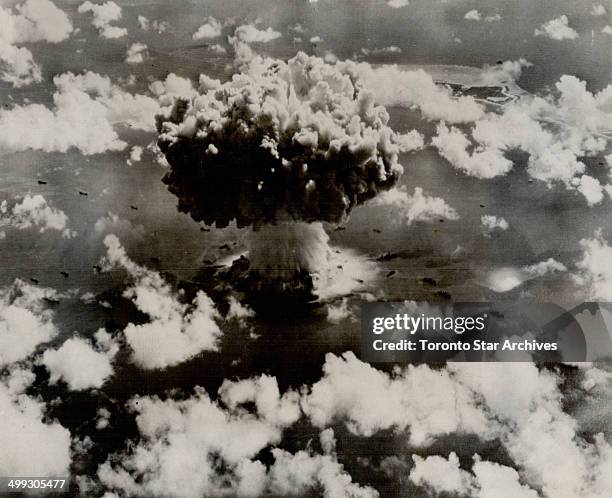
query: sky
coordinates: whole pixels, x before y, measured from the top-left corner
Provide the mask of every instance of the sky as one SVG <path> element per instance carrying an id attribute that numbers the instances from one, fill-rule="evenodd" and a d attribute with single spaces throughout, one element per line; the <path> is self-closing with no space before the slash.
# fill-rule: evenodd
<path id="1" fill-rule="evenodd" d="M 611 371 L 608 357 L 592 363 L 548 365 L 525 363 L 368 364 L 360 358 L 360 306 L 368 301 L 427 301 L 431 303 L 529 300 L 557 303 L 569 309 L 586 301 L 612 301 L 612 2 L 603 1 L 343 0 L 255 0 L 143 1 L 0 0 L 0 404 L 1 476 L 70 476 L 72 492 L 86 496 L 448 496 L 603 497 L 612 495 Z"/>

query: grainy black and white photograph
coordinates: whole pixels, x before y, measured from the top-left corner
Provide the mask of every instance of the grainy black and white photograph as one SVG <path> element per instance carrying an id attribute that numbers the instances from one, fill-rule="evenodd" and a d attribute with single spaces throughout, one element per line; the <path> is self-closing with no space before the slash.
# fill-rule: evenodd
<path id="1" fill-rule="evenodd" d="M 612 1 L 599 0 L 0 0 L 0 496 L 164 497 L 485 498 L 612 498 L 612 292 Z M 496 311 L 460 317 L 459 303 L 493 303 Z M 480 334 L 492 320 L 502 321 L 494 340 Z M 391 302 L 394 315 L 374 316 Z"/>

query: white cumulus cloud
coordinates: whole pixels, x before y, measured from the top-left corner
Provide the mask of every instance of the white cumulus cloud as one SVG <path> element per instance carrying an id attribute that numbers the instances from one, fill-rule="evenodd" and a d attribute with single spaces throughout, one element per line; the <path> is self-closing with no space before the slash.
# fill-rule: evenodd
<path id="1" fill-rule="evenodd" d="M 0 69 L 0 79 L 19 87 L 41 81 L 42 77 L 40 66 L 36 63 L 30 50 L 20 45 L 24 43 L 43 42 L 58 43 L 66 39 L 73 32 L 73 27 L 66 13 L 59 9 L 50 0 L 27 0 L 23 3 L 16 5 L 14 9 L 0 7 Z"/>
<path id="2" fill-rule="evenodd" d="M 562 15 L 559 17 L 548 21 L 544 23 L 538 28 L 535 29 L 534 34 L 537 36 L 545 36 L 555 40 L 565 40 L 578 38 L 578 33 L 573 28 L 569 26 L 569 21 L 567 15 Z"/>
<path id="3" fill-rule="evenodd" d="M 387 3 L 388 6 L 398 9 L 409 5 L 409 1 L 407 0 L 389 0 Z"/>
<path id="4" fill-rule="evenodd" d="M 401 431 L 410 428 L 409 442 L 416 445 L 427 444 L 435 434 L 474 431 L 484 435 L 487 430 L 484 416 L 476 406 L 469 393 L 444 371 L 437 372 L 424 365 L 410 366 L 403 372 L 390 376 L 357 359 L 352 353 L 346 353 L 340 357 L 327 353 L 321 380 L 312 385 L 309 392 L 302 397 L 302 408 L 316 427 L 324 428 L 338 420 L 345 421 L 347 428 L 357 435 L 370 436 L 378 431 L 391 428 Z"/>
<path id="5" fill-rule="evenodd" d="M 137 64 L 143 62 L 147 56 L 147 44 L 136 42 L 138 43 L 134 43 L 127 49 L 125 62 L 131 64 Z"/>
<path id="6" fill-rule="evenodd" d="M 57 298 L 57 292 L 51 289 L 38 287 L 28 284 L 18 278 L 11 286 L 0 289 L 0 367 L 25 359 L 33 353 L 40 344 L 48 342 L 56 336 L 58 331 L 52 320 L 53 313 L 46 308 L 45 299 Z"/>
<path id="7" fill-rule="evenodd" d="M 588 91 L 585 83 L 574 76 L 564 75 L 558 80 L 552 93 L 542 96 L 525 96 L 504 106 L 497 112 L 488 112 L 475 121 L 473 127 L 466 131 L 440 123 L 432 142 L 442 156 L 454 166 L 467 174 L 481 178 L 490 178 L 508 173 L 514 165 L 506 156 L 506 152 L 519 150 L 528 153 L 527 174 L 546 183 L 551 188 L 555 182 L 582 193 L 590 206 L 603 200 L 603 188 L 595 178 L 585 174 L 587 167 L 581 158 L 601 154 L 606 148 L 607 140 L 605 134 L 612 119 L 612 84 L 595 94 Z"/>
<path id="8" fill-rule="evenodd" d="M 144 95 L 130 94 L 111 82 L 110 78 L 90 71 L 82 74 L 64 73 L 53 78 L 57 90 L 53 95 L 54 106 L 49 108 L 41 104 L 17 105 L 9 109 L 0 109 L 0 147 L 13 151 L 21 151 L 29 149 L 40 150 L 47 152 L 65 152 L 74 147 L 85 155 L 122 150 L 128 145 L 118 135 L 116 128 L 127 127 L 140 130 L 153 131 L 155 127 L 155 116 L 159 111 L 159 105 L 154 99 Z"/>
<path id="9" fill-rule="evenodd" d="M 129 259 L 116 236 L 111 234 L 105 237 L 104 242 L 107 248 L 108 263 L 112 266 L 124 268 L 134 280 L 134 284 L 124 291 L 124 297 L 132 300 L 139 310 L 149 316 L 151 320 L 143 324 L 129 324 L 123 331 L 127 342 L 132 350 L 134 362 L 145 369 L 163 369 L 183 362 L 205 351 L 217 351 L 222 333 L 216 322 L 219 315 L 211 299 L 202 291 L 198 292 L 192 303 L 188 304 L 181 303 L 170 287 L 159 274 L 138 265 Z"/>
<path id="10" fill-rule="evenodd" d="M 195 40 L 216 38 L 220 36 L 222 31 L 222 24 L 218 20 L 211 16 L 209 16 L 204 24 L 200 26 L 197 30 L 191 37 Z"/>
<path id="11" fill-rule="evenodd" d="M 582 239 L 580 242 L 583 252 L 582 259 L 578 261 L 576 265 L 578 270 L 574 276 L 576 282 L 584 288 L 590 300 L 612 301 L 612 248 L 604 238 L 601 230 L 597 230 L 592 238 L 586 239 Z"/>
<path id="12" fill-rule="evenodd" d="M 474 9 L 467 12 L 463 18 L 467 20 L 478 21 L 484 20 L 486 22 L 491 22 L 500 21 L 502 17 L 498 14 L 496 14 L 485 16 L 483 16 L 479 11 Z"/>
<path id="13" fill-rule="evenodd" d="M 483 234 L 487 237 L 490 237 L 495 230 L 504 231 L 509 228 L 509 224 L 504 218 L 493 215 L 481 215 L 481 226 Z"/>
<path id="14" fill-rule="evenodd" d="M 72 337 L 64 342 L 60 348 L 56 350 L 49 349 L 43 353 L 41 362 L 50 372 L 50 383 L 53 384 L 61 380 L 65 382 L 71 390 L 82 390 L 101 387 L 104 383 L 113 373 L 112 359 L 117 350 L 114 346 L 110 351 L 99 351 L 94 348 L 89 341 L 79 337 Z"/>
<path id="15" fill-rule="evenodd" d="M 159 34 L 161 34 L 167 30 L 169 26 L 168 22 L 165 21 L 151 20 L 144 16 L 139 15 L 137 19 L 139 25 L 142 30 L 147 31 L 155 31 Z"/>
<path id="16" fill-rule="evenodd" d="M 107 487 L 122 490 L 130 495 L 168 495 L 184 497 L 220 495 L 222 485 L 225 492 L 241 496 L 262 494 L 266 486 L 266 468 L 261 462 L 251 459 L 266 446 L 280 442 L 283 428 L 295 422 L 299 415 L 298 394 L 291 391 L 281 396 L 275 378 L 263 377 L 235 382 L 226 381 L 220 389 L 220 402 L 213 401 L 203 389 L 198 388 L 192 397 L 184 401 L 162 400 L 156 397 L 142 397 L 132 400 L 131 407 L 137 414 L 136 421 L 141 437 L 135 451 L 122 457 L 119 465 L 113 466 L 109 460 L 98 469 L 98 476 Z M 249 413 L 243 406 L 249 402 L 255 403 L 255 413 Z M 221 462 L 226 471 L 214 463 L 213 456 Z"/>
<path id="17" fill-rule="evenodd" d="M 376 103 L 387 106 L 396 106 L 419 109 L 424 117 L 430 120 L 442 120 L 452 123 L 458 123 L 474 121 L 480 119 L 484 114 L 484 108 L 472 96 L 453 96 L 450 90 L 443 86 L 436 85 L 432 77 L 422 69 L 414 70 L 406 70 L 394 65 L 387 65 L 374 68 L 370 64 L 345 61 L 345 65 L 358 73 L 364 81 L 365 86 L 374 92 Z"/>
<path id="18" fill-rule="evenodd" d="M 280 32 L 276 31 L 270 27 L 264 30 L 261 30 L 252 24 L 244 24 L 237 27 L 234 32 L 233 38 L 240 42 L 249 44 L 252 43 L 268 43 L 282 36 Z"/>
<path id="19" fill-rule="evenodd" d="M 55 230 L 61 232 L 63 237 L 70 238 L 77 234 L 67 228 L 68 217 L 62 210 L 52 207 L 41 194 L 32 195 L 27 193 L 21 200 L 15 203 L 10 208 L 6 199 L 0 203 L 0 227 L 5 226 L 11 227 L 22 230 L 32 228 L 38 229 L 38 231 L 42 233 L 48 230 Z"/>
<path id="20" fill-rule="evenodd" d="M 408 226 L 417 221 L 430 222 L 442 218 L 453 220 L 460 219 L 454 208 L 450 207 L 443 198 L 424 195 L 422 187 L 415 187 L 414 194 L 409 194 L 405 187 L 399 187 L 381 193 L 372 201 L 372 205 L 379 206 L 393 206 L 399 208 L 403 217 Z"/>
<path id="21" fill-rule="evenodd" d="M 78 13 L 86 13 L 91 12 L 93 16 L 92 21 L 92 25 L 97 28 L 101 37 L 109 39 L 119 38 L 127 35 L 127 29 L 115 26 L 110 24 L 121 19 L 122 15 L 122 8 L 113 1 L 99 4 L 95 4 L 89 1 L 86 1 L 78 7 Z"/>
<path id="22" fill-rule="evenodd" d="M 0 381 L 0 413 L 2 413 L 2 422 L 0 426 L 0 438 L 2 442 L 2 451 L 0 451 L 0 474 L 8 476 L 35 476 L 39 478 L 65 476 L 69 475 L 69 466 L 71 462 L 70 447 L 70 432 L 57 422 L 45 423 L 44 419 L 45 405 L 33 398 L 13 388 L 12 378 L 6 384 Z"/>
<path id="23" fill-rule="evenodd" d="M 546 260 L 536 263 L 532 265 L 528 265 L 523 267 L 523 271 L 524 271 L 531 275 L 540 277 L 552 273 L 564 272 L 567 271 L 567 267 L 558 261 L 551 257 Z"/>

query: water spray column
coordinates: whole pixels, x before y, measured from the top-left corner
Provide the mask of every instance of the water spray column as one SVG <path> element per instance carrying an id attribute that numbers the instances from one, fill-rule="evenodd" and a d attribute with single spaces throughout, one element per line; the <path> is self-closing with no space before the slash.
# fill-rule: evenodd
<path id="1" fill-rule="evenodd" d="M 262 278 L 273 279 L 292 280 L 302 274 L 324 274 L 328 269 L 331 251 L 329 245 L 329 238 L 321 222 L 278 221 L 274 224 L 266 224 L 252 229 L 247 236 L 248 256 L 250 263 L 250 270 L 258 273 Z"/>

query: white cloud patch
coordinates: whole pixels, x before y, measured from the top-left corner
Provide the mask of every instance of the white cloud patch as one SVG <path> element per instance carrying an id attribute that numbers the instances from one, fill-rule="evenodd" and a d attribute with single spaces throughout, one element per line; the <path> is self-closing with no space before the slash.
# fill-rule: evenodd
<path id="1" fill-rule="evenodd" d="M 107 259 L 111 266 L 124 268 L 134 280 L 134 285 L 124 291 L 123 296 L 132 300 L 138 309 L 150 317 L 152 321 L 138 325 L 130 323 L 123 332 L 133 354 L 133 361 L 141 367 L 147 369 L 163 369 L 183 362 L 205 351 L 217 351 L 219 347 L 219 340 L 222 334 L 216 322 L 220 317 L 211 299 L 204 292 L 199 291 L 191 304 L 187 305 L 180 302 L 170 287 L 159 274 L 138 265 L 130 260 L 116 236 L 111 234 L 105 237 L 104 242 L 107 248 Z"/>
<path id="2" fill-rule="evenodd" d="M 65 152 L 74 147 L 85 155 L 122 150 L 128 145 L 120 139 L 115 128 L 122 126 L 140 130 L 153 131 L 155 127 L 155 116 L 159 111 L 159 104 L 153 99 L 144 95 L 130 94 L 111 82 L 110 78 L 91 72 L 81 74 L 65 73 L 53 78 L 57 90 L 53 95 L 54 107 L 50 109 L 41 104 L 17 105 L 10 109 L 0 110 L 0 147 L 14 151 L 21 151 L 29 149 L 40 150 L 47 152 Z"/>
<path id="3" fill-rule="evenodd" d="M 282 36 L 280 32 L 276 31 L 270 27 L 264 30 L 260 30 L 254 24 L 245 24 L 237 27 L 234 32 L 233 38 L 240 42 L 249 44 L 252 43 L 267 43 L 279 38 Z"/>
<path id="4" fill-rule="evenodd" d="M 295 422 L 299 414 L 297 393 L 290 392 L 280 397 L 275 379 L 263 376 L 236 383 L 226 381 L 220 390 L 221 401 L 228 409 L 211 400 L 203 389 L 197 387 L 195 395 L 184 401 L 162 401 L 157 398 L 143 397 L 132 400 L 131 407 L 137 414 L 136 421 L 142 438 L 133 453 L 122 457 L 120 466 L 112 467 L 109 461 L 99 468 L 98 475 L 106 486 L 137 495 L 212 496 L 219 494 L 222 481 L 217 474 L 219 467 L 213 465 L 213 455 L 222 461 L 229 471 L 224 487 L 235 494 L 244 495 L 248 489 L 252 495 L 260 495 L 265 485 L 265 465 L 251 460 L 262 448 L 280 441 L 282 428 Z M 257 412 L 251 415 L 242 406 L 248 402 L 253 402 Z"/>
<path id="5" fill-rule="evenodd" d="M 415 222 L 431 222 L 443 218 L 451 220 L 456 220 L 460 218 L 455 209 L 449 206 L 444 199 L 425 195 L 422 187 L 415 187 L 414 194 L 409 194 L 405 186 L 384 191 L 371 201 L 371 205 L 378 206 L 393 206 L 399 208 L 404 219 L 407 225 L 411 225 Z"/>
<path id="6" fill-rule="evenodd" d="M 432 138 L 432 144 L 436 147 L 441 155 L 454 166 L 471 176 L 486 179 L 507 173 L 512 167 L 512 162 L 504 157 L 501 151 L 493 149 L 475 148 L 470 152 L 469 150 L 472 146 L 471 142 L 461 130 L 455 127 L 449 127 L 442 123 L 437 126 L 436 130 L 437 134 Z"/>
<path id="7" fill-rule="evenodd" d="M 156 97 L 161 106 L 170 106 L 173 104 L 176 97 L 190 98 L 195 96 L 197 93 L 192 83 L 189 79 L 178 76 L 170 72 L 164 81 L 157 80 L 150 84 L 150 90 Z"/>
<path id="8" fill-rule="evenodd" d="M 269 489 L 273 496 L 308 496 L 313 489 L 322 489 L 324 497 L 378 498 L 378 492 L 371 488 L 353 483 L 351 476 L 347 474 L 334 455 L 314 455 L 306 451 L 299 451 L 295 455 L 281 449 L 276 448 L 271 451 L 276 460 L 269 470 Z"/>
<path id="9" fill-rule="evenodd" d="M 111 25 L 122 18 L 122 8 L 113 1 L 99 4 L 95 4 L 89 1 L 86 1 L 78 7 L 78 13 L 86 13 L 91 12 L 93 16 L 92 25 L 96 27 L 101 37 L 109 39 L 119 38 L 127 35 L 127 29 Z"/>
<path id="10" fill-rule="evenodd" d="M 515 469 L 492 462 L 482 461 L 478 455 L 474 455 L 474 463 L 472 469 L 472 474 L 460 468 L 458 456 L 452 451 L 447 459 L 436 455 L 423 458 L 413 454 L 414 466 L 410 472 L 409 478 L 414 484 L 424 487 L 437 493 L 459 494 L 479 498 L 497 497 L 502 498 L 539 498 L 538 492 L 520 483 L 520 475 Z"/>
<path id="11" fill-rule="evenodd" d="M 586 166 L 580 158 L 597 155 L 605 150 L 607 140 L 605 133 L 612 119 L 612 84 L 595 94 L 586 90 L 586 83 L 573 76 L 563 75 L 555 86 L 555 93 L 542 97 L 526 96 L 504 106 L 500 112 L 485 113 L 467 132 L 440 123 L 432 142 L 442 156 L 454 166 L 467 174 L 481 178 L 490 178 L 507 173 L 514 166 L 504 153 L 514 150 L 520 150 L 529 154 L 527 169 L 529 175 L 548 184 L 560 183 L 583 194 L 590 205 L 596 204 L 603 199 L 602 187 L 596 179 L 591 177 L 584 178 Z"/>
<path id="12" fill-rule="evenodd" d="M 0 382 L 0 412 L 2 416 L 0 427 L 0 439 L 2 443 L 0 454 L 0 474 L 7 476 L 24 476 L 53 477 L 69 475 L 69 467 L 71 462 L 70 447 L 70 432 L 57 422 L 45 423 L 45 404 L 25 394 L 25 390 L 35 381 L 35 374 L 29 370 L 13 364 L 31 356 L 40 344 L 47 342 L 54 338 L 58 332 L 52 321 L 52 312 L 46 309 L 45 299 L 57 298 L 55 290 L 31 286 L 17 279 L 11 287 L 0 289 L 0 366 L 4 370 Z"/>
<path id="13" fill-rule="evenodd" d="M 604 238 L 602 234 L 601 230 L 597 230 L 593 238 L 580 240 L 580 244 L 583 250 L 582 258 L 576 265 L 578 270 L 574 276 L 575 281 L 584 288 L 590 300 L 612 301 L 612 248 Z"/>
<path id="14" fill-rule="evenodd" d="M 526 279 L 526 275 L 517 269 L 512 267 L 502 267 L 504 268 L 495 269 L 488 274 L 485 284 L 487 287 L 496 292 L 506 292 L 515 288 L 523 283 Z"/>
<path id="15" fill-rule="evenodd" d="M 523 271 L 524 271 L 533 276 L 540 277 L 550 274 L 558 273 L 567 271 L 567 267 L 558 261 L 551 257 L 546 260 L 540 262 L 532 265 L 528 265 L 523 267 Z"/>
<path id="16" fill-rule="evenodd" d="M 508 230 L 509 226 L 508 222 L 504 218 L 493 215 L 481 215 L 481 228 L 483 233 L 486 237 L 490 237 L 495 230 L 503 231 Z"/>
<path id="17" fill-rule="evenodd" d="M 337 324 L 345 320 L 349 319 L 353 321 L 358 321 L 354 311 L 349 304 L 348 298 L 343 298 L 339 303 L 333 304 L 329 304 L 327 307 L 327 319 L 330 323 Z"/>
<path id="18" fill-rule="evenodd" d="M 373 92 L 377 103 L 386 106 L 396 106 L 419 109 L 425 118 L 431 120 L 444 120 L 450 123 L 470 122 L 480 119 L 484 114 L 484 107 L 471 96 L 463 96 L 455 97 L 449 89 L 443 86 L 436 85 L 432 77 L 422 69 L 414 70 L 404 70 L 397 66 L 389 65 L 375 68 L 365 62 L 357 64 L 351 61 L 346 61 L 342 63 L 360 75 L 364 82 L 365 86 Z"/>
<path id="19" fill-rule="evenodd" d="M 612 489 L 607 469 L 612 465 L 612 448 L 600 433 L 588 439 L 581 437 L 577 421 L 563 410 L 562 378 L 549 369 L 540 369 L 531 363 L 450 363 L 444 368 L 435 370 L 425 365 L 409 366 L 390 375 L 377 370 L 355 358 L 350 352 L 340 358 L 328 353 L 323 369 L 324 377 L 302 393 L 302 409 L 316 427 L 325 428 L 342 421 L 351 432 L 366 437 L 390 428 L 409 437 L 408 443 L 420 447 L 431 443 L 437 435 L 471 433 L 486 441 L 495 439 L 501 443 L 512 461 L 512 468 L 482 460 L 476 453 L 473 457 L 471 472 L 460 468 L 458 458 L 453 453 L 447 458 L 433 455 L 427 458 L 413 456 L 415 463 L 409 478 L 414 483 L 436 493 L 442 492 L 487 498 L 492 496 L 549 497 L 572 498 L 578 496 L 606 497 Z M 512 379 L 503 390 L 498 389 L 502 379 Z"/>
<path id="20" fill-rule="evenodd" d="M 424 139 L 423 135 L 416 130 L 411 131 L 403 134 L 396 133 L 396 140 L 399 147 L 399 153 L 405 153 L 422 149 L 424 146 Z"/>
<path id="21" fill-rule="evenodd" d="M 21 230 L 33 228 L 42 233 L 48 230 L 60 231 L 64 238 L 71 238 L 77 234 L 75 232 L 67 228 L 68 217 L 62 210 L 55 208 L 48 204 L 45 198 L 39 194 L 32 195 L 27 193 L 21 200 L 15 203 L 10 208 L 7 200 L 0 202 L 0 227 L 11 227 Z"/>
<path id="22" fill-rule="evenodd" d="M 469 11 L 464 15 L 464 19 L 478 21 L 482 19 L 482 16 L 479 11 L 474 9 Z"/>
<path id="23" fill-rule="evenodd" d="M 544 23 L 538 28 L 535 29 L 534 34 L 537 36 L 545 36 L 554 40 L 561 40 L 576 39 L 579 35 L 574 29 L 569 26 L 569 21 L 567 15 L 562 15 L 559 17 L 548 21 Z"/>
<path id="24" fill-rule="evenodd" d="M 288 30 L 292 31 L 296 33 L 301 34 L 305 33 L 305 30 L 301 23 L 295 23 L 297 24 L 288 27 Z"/>
<path id="25" fill-rule="evenodd" d="M 360 361 L 351 353 L 345 353 L 341 358 L 327 353 L 323 370 L 324 374 L 321 380 L 311 386 L 310 391 L 302 397 L 302 408 L 316 427 L 324 428 L 338 420 L 345 421 L 348 429 L 355 434 L 369 436 L 380 430 L 393 428 L 398 431 L 410 430 L 409 440 L 411 444 L 418 445 L 429 444 L 433 435 L 457 432 L 476 432 L 484 435 L 487 430 L 484 416 L 470 397 L 469 392 L 456 383 L 445 371 L 435 372 L 425 365 L 410 366 L 403 372 L 391 376 Z"/>
<path id="26" fill-rule="evenodd" d="M 0 7 L 0 59 L 0 79 L 18 87 L 41 81 L 42 77 L 40 66 L 36 63 L 30 50 L 21 46 L 24 43 L 44 42 L 53 43 L 58 43 L 66 39 L 74 29 L 67 15 L 48 0 L 27 0 L 11 9 Z"/>
<path id="27" fill-rule="evenodd" d="M 101 237 L 109 233 L 118 234 L 121 238 L 136 239 L 140 239 L 144 236 L 145 232 L 144 226 L 140 224 L 135 225 L 130 221 L 121 217 L 109 211 L 106 215 L 97 220 L 94 225 L 94 236 Z"/>
<path id="28" fill-rule="evenodd" d="M 58 331 L 52 321 L 53 313 L 46 308 L 46 299 L 54 299 L 58 297 L 57 292 L 51 289 L 38 287 L 30 285 L 18 279 L 10 286 L 0 290 L 0 366 L 4 366 L 24 359 L 31 355 L 40 344 L 48 342 L 56 336 Z"/>
<path id="29" fill-rule="evenodd" d="M 591 15 L 596 16 L 602 16 L 606 15 L 607 11 L 605 7 L 601 4 L 593 4 L 591 8 Z"/>
<path id="30" fill-rule="evenodd" d="M 161 400 L 153 397 L 142 397 L 132 400 L 130 406 L 137 413 L 136 420 L 141 437 L 134 450 L 113 464 L 109 461 L 99 467 L 98 476 L 106 487 L 133 495 L 171 495 L 180 497 L 229 495 L 236 496 L 305 496 L 318 489 L 330 497 L 351 496 L 357 498 L 373 498 L 379 495 L 374 489 L 355 484 L 339 463 L 331 445 L 327 444 L 328 453 L 322 456 L 309 451 L 300 451 L 294 454 L 277 448 L 270 450 L 275 461 L 268 467 L 254 458 L 263 448 L 280 442 L 283 429 L 298 421 L 300 414 L 298 393 L 289 391 L 281 396 L 275 378 L 264 376 L 238 381 L 225 381 L 219 391 L 219 401 L 212 401 L 203 389 L 197 387 L 195 395 L 184 401 Z M 244 407 L 248 403 L 254 404 L 254 410 L 249 411 Z"/>
<path id="31" fill-rule="evenodd" d="M 612 491 L 612 482 L 608 479 L 606 470 L 612 463 L 612 449 L 601 435 L 596 435 L 591 443 L 581 439 L 577 432 L 576 420 L 563 411 L 562 396 L 559 389 L 560 379 L 553 373 L 544 369 L 540 370 L 532 363 L 496 363 L 480 364 L 449 364 L 459 382 L 477 394 L 487 408 L 493 426 L 499 424 L 497 430 L 499 437 L 527 484 L 541 489 L 545 497 L 572 498 L 578 496 L 605 496 Z M 493 379 L 513 378 L 503 391 L 499 390 Z M 488 479 L 489 485 L 494 486 L 495 480 Z M 505 474 L 504 479 L 513 477 Z"/>
<path id="32" fill-rule="evenodd" d="M 2 422 L 0 426 L 0 440 L 2 440 L 2 451 L 0 451 L 0 474 L 7 476 L 18 476 L 55 477 L 69 475 L 69 466 L 71 462 L 70 447 L 70 432 L 56 422 L 47 423 L 43 422 L 45 411 L 45 405 L 39 401 L 22 393 L 35 376 L 29 372 L 13 370 L 10 377 L 0 382 L 0 413 L 2 413 Z M 2 332 L 0 324 L 0 337 Z"/>
<path id="33" fill-rule="evenodd" d="M 371 49 L 363 48 L 361 49 L 361 53 L 366 56 L 373 55 L 382 55 L 401 54 L 402 50 L 400 47 L 393 45 L 385 47 Z"/>
<path id="34" fill-rule="evenodd" d="M 222 31 L 222 24 L 218 20 L 211 16 L 209 16 L 204 24 L 203 23 L 191 37 L 195 40 L 216 38 L 220 36 Z"/>
<path id="35" fill-rule="evenodd" d="M 464 19 L 474 21 L 496 22 L 501 20 L 501 16 L 498 14 L 483 16 L 479 11 L 474 9 L 469 11 L 464 15 Z"/>
<path id="36" fill-rule="evenodd" d="M 472 470 L 475 477 L 474 481 L 475 495 L 479 498 L 485 498 L 493 496 L 501 498 L 539 498 L 538 492 L 528 486 L 521 483 L 519 473 L 514 469 L 494 462 L 482 461 L 475 454 Z"/>
<path id="37" fill-rule="evenodd" d="M 161 35 L 165 31 L 169 28 L 169 24 L 165 21 L 149 20 L 146 16 L 139 15 L 137 19 L 139 25 L 142 30 L 147 31 L 154 31 Z"/>
<path id="38" fill-rule="evenodd" d="M 227 49 L 223 46 L 219 44 L 213 44 L 208 47 L 209 51 L 216 54 L 223 54 L 227 53 Z"/>
<path id="39" fill-rule="evenodd" d="M 398 9 L 409 5 L 409 1 L 407 0 L 388 0 L 387 3 L 388 6 L 394 8 Z"/>
<path id="40" fill-rule="evenodd" d="M 142 161 L 143 147 L 139 146 L 133 146 L 130 150 L 130 155 L 128 160 L 126 161 L 129 166 L 134 165 L 132 164 Z"/>
<path id="41" fill-rule="evenodd" d="M 96 423 L 96 430 L 103 430 L 107 428 L 110 424 L 111 412 L 106 408 L 102 407 L 97 410 Z"/>
<path id="42" fill-rule="evenodd" d="M 27 0 L 15 7 L 16 13 L 2 9 L 1 16 L 3 21 L 2 39 L 14 43 L 29 43 L 42 41 L 57 43 L 66 39 L 72 31 L 72 25 L 66 13 L 56 7 L 50 0 Z"/>
<path id="43" fill-rule="evenodd" d="M 241 327 L 246 327 L 248 319 L 255 317 L 255 312 L 249 307 L 241 303 L 232 295 L 229 299 L 229 309 L 226 316 L 226 320 L 237 320 Z"/>
<path id="44" fill-rule="evenodd" d="M 589 206 L 592 206 L 601 203 L 604 197 L 604 190 L 600 182 L 595 178 L 588 175 L 582 175 L 578 181 L 577 190 L 582 194 L 583 194 Z"/>
<path id="45" fill-rule="evenodd" d="M 311 386 L 281 394 L 275 379 L 266 375 L 243 380 L 223 382 L 215 402 L 199 387 L 191 398 L 179 401 L 140 396 L 129 402 L 141 437 L 122 454 L 116 454 L 98 468 L 98 476 L 106 489 L 129 495 L 216 496 L 222 494 L 234 496 L 305 496 L 317 490 L 327 497 L 377 497 L 377 491 L 354 483 L 337 459 L 332 424 L 343 423 L 353 434 L 368 437 L 382 430 L 392 430 L 411 445 L 421 447 L 432 444 L 437 436 L 452 434 L 473 434 L 486 441 L 497 440 L 513 463 L 511 467 L 484 460 L 473 454 L 471 468 L 461 468 L 457 454 L 414 456 L 408 479 L 429 494 L 445 493 L 487 498 L 492 496 L 530 498 L 544 497 L 571 498 L 578 496 L 608 497 L 612 488 L 606 470 L 612 463 L 612 448 L 600 434 L 587 441 L 579 435 L 577 421 L 563 411 L 562 380 L 557 374 L 529 363 L 452 363 L 436 370 L 424 365 L 396 369 L 392 374 L 379 371 L 347 352 L 341 357 L 327 354 L 322 378 Z M 303 412 L 319 430 L 323 456 L 309 449 L 292 454 L 275 446 L 281 442 L 283 430 L 298 422 Z M 266 465 L 254 458 L 266 446 L 274 459 Z M 499 390 L 499 382 L 512 378 L 504 390 Z"/>
<path id="46" fill-rule="evenodd" d="M 299 396 L 295 391 L 289 391 L 281 396 L 276 379 L 265 374 L 258 377 L 237 381 L 225 380 L 219 389 L 219 395 L 225 406 L 231 411 L 237 411 L 244 403 L 253 402 L 260 417 L 267 422 L 279 427 L 287 427 L 297 421 L 300 415 Z"/>
<path id="47" fill-rule="evenodd" d="M 147 45 L 143 43 L 135 42 L 127 49 L 125 62 L 131 64 L 135 64 L 142 63 L 148 55 L 147 50 Z"/>
<path id="48" fill-rule="evenodd" d="M 481 76 L 480 84 L 486 86 L 499 86 L 507 84 L 510 82 L 516 82 L 520 77 L 524 69 L 531 67 L 533 64 L 525 59 L 521 58 L 517 60 L 508 60 L 501 63 L 486 67 Z"/>
<path id="49" fill-rule="evenodd" d="M 112 360 L 118 349 L 116 345 L 107 351 L 101 351 L 94 348 L 89 341 L 79 337 L 72 337 L 64 342 L 58 350 L 47 350 L 42 354 L 41 362 L 48 370 L 50 374 L 50 383 L 54 384 L 61 380 L 65 382 L 70 390 L 82 390 L 101 387 L 104 383 L 113 373 Z"/>
<path id="50" fill-rule="evenodd" d="M 451 453 L 447 459 L 436 455 L 425 458 L 414 455 L 413 458 L 415 464 L 410 473 L 409 478 L 415 485 L 427 487 L 436 493 L 458 493 L 466 496 L 471 490 L 471 481 L 469 473 L 462 470 L 459 465 L 459 460 L 455 453 Z"/>

